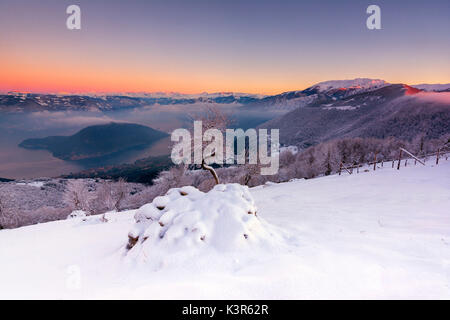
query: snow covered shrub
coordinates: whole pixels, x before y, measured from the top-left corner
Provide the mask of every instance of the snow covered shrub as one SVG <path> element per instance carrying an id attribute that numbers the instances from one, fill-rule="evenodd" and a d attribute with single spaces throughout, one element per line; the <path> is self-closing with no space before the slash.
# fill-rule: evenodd
<path id="1" fill-rule="evenodd" d="M 297 149 L 291 148 L 285 148 L 284 150 L 280 151 L 280 158 L 279 163 L 280 161 L 280 166 L 285 167 L 286 167 L 294 163 L 296 158 L 296 154 L 298 153 Z"/>
<path id="2" fill-rule="evenodd" d="M 135 216 L 136 223 L 128 235 L 129 239 L 127 247 L 130 255 L 138 255 L 142 252 L 147 257 L 153 254 L 169 254 L 173 252 L 188 251 L 195 249 L 213 248 L 220 251 L 248 248 L 255 244 L 271 239 L 271 233 L 266 230 L 265 226 L 258 217 L 254 201 L 247 187 L 236 184 L 221 184 L 215 186 L 211 191 L 204 193 L 191 186 L 170 189 L 165 196 L 156 197 L 153 202 L 145 205 L 136 211 Z"/>
<path id="3" fill-rule="evenodd" d="M 82 218 L 86 217 L 87 216 L 85 212 L 81 210 L 77 210 L 75 211 L 74 211 L 67 216 L 67 219 Z"/>
<path id="4" fill-rule="evenodd" d="M 66 219 L 67 215 L 69 214 L 70 210 L 69 208 L 59 208 L 44 206 L 34 210 L 29 210 L 21 211 L 18 216 L 19 216 L 19 222 L 20 226 L 30 225 L 39 223 L 43 223 L 53 221 Z"/>
<path id="5" fill-rule="evenodd" d="M 0 229 L 11 228 L 16 227 L 17 223 L 17 218 L 16 216 L 11 209 L 7 201 L 6 197 L 2 194 L 0 193 Z M 2 190 L 0 190 L 1 193 Z"/>
<path id="6" fill-rule="evenodd" d="M 87 185 L 84 180 L 68 180 L 67 184 L 66 189 L 63 196 L 64 202 L 73 210 L 80 210 L 88 212 L 92 211 L 92 201 L 94 200 L 95 194 L 89 190 Z"/>
<path id="7" fill-rule="evenodd" d="M 2 205 L 0 202 L 0 228 L 16 228 L 24 226 L 36 224 L 65 219 L 70 211 L 70 209 L 66 208 L 58 208 L 46 206 L 41 207 L 37 209 L 32 210 L 28 210 L 19 208 L 13 208 L 10 206 L 6 205 L 4 200 Z"/>
<path id="8" fill-rule="evenodd" d="M 147 187 L 139 192 L 136 193 L 131 195 L 124 199 L 123 204 L 123 208 L 127 210 L 139 208 L 144 205 L 150 202 L 152 202 L 155 197 L 161 194 L 159 188 L 156 186 L 149 186 L 151 187 Z"/>

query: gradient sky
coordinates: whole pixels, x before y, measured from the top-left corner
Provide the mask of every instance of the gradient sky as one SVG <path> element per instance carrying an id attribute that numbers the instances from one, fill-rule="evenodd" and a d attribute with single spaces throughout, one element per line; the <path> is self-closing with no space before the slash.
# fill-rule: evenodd
<path id="1" fill-rule="evenodd" d="M 76 0 L 0 0 L 0 91 L 67 92 L 174 91 L 187 93 L 229 91 L 272 94 L 290 90 L 299 90 L 320 81 L 361 77 L 380 78 L 393 83 L 450 83 L 450 0 L 371 1 L 233 0 L 130 0 L 124 1 Z M 77 31 L 66 30 L 66 7 L 71 4 L 79 4 L 82 11 L 82 29 Z M 371 4 L 380 5 L 382 15 L 382 30 L 367 30 L 365 9 Z"/>

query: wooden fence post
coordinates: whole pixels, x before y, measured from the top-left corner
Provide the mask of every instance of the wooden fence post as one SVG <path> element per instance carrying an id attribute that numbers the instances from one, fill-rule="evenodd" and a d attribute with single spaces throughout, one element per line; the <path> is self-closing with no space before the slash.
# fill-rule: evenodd
<path id="1" fill-rule="evenodd" d="M 402 155 L 402 150 L 400 149 L 398 162 L 397 169 L 398 170 L 400 170 L 401 159 Z"/>
<path id="2" fill-rule="evenodd" d="M 405 162 L 405 168 L 407 165 L 408 159 L 406 159 Z"/>
<path id="3" fill-rule="evenodd" d="M 341 175 L 342 167 L 343 165 L 341 161 L 339 171 L 339 177 Z"/>
<path id="4" fill-rule="evenodd" d="M 437 151 L 436 161 L 436 165 L 438 165 L 439 161 L 440 151 L 439 147 Z"/>
<path id="5" fill-rule="evenodd" d="M 394 168 L 394 166 L 395 160 L 392 160 L 392 168 Z"/>

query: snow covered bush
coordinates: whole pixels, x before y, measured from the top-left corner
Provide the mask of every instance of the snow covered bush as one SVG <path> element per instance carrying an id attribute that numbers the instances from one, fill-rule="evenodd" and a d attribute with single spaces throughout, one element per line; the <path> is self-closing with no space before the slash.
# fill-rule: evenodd
<path id="1" fill-rule="evenodd" d="M 237 250 L 249 248 L 253 245 L 271 240 L 271 234 L 257 216 L 255 203 L 247 187 L 236 184 L 221 184 L 215 186 L 211 191 L 204 193 L 191 186 L 171 189 L 163 196 L 156 197 L 153 202 L 145 205 L 135 212 L 135 224 L 128 236 L 128 254 L 135 255 L 143 254 L 147 257 L 158 252 L 166 254 L 183 251 L 184 253 L 198 249 L 212 248 L 221 252 L 231 250 Z"/>
<path id="2" fill-rule="evenodd" d="M 74 211 L 67 216 L 67 219 L 82 218 L 86 217 L 87 216 L 85 212 L 81 210 L 76 210 Z"/>
<path id="3" fill-rule="evenodd" d="M 85 181 L 80 179 L 81 180 L 68 180 L 65 192 L 63 196 L 64 201 L 73 211 L 80 210 L 90 212 L 92 208 L 92 202 L 94 199 L 94 193 L 89 190 L 88 186 Z"/>
<path id="4" fill-rule="evenodd" d="M 16 224 L 16 218 L 12 211 L 9 207 L 7 203 L 6 199 L 1 193 L 0 196 L 0 230 L 6 228 L 11 227 Z"/>
<path id="5" fill-rule="evenodd" d="M 122 178 L 115 182 L 109 181 L 104 181 L 98 189 L 96 202 L 101 203 L 106 210 L 107 211 L 111 211 L 113 210 L 119 212 L 122 208 L 122 202 L 129 196 L 130 192 L 130 185 Z"/>

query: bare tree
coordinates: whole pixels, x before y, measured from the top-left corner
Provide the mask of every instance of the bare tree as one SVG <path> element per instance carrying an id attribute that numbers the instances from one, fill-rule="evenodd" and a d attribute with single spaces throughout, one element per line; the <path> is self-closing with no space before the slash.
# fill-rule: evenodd
<path id="1" fill-rule="evenodd" d="M 322 165 L 325 171 L 324 174 L 326 176 L 330 175 L 332 172 L 331 155 L 331 151 L 332 150 L 328 149 L 324 160 L 323 161 Z"/>
<path id="2" fill-rule="evenodd" d="M 226 115 L 218 109 L 214 107 L 208 107 L 206 111 L 200 115 L 195 115 L 191 117 L 194 121 L 202 121 L 202 132 L 211 129 L 217 129 L 223 133 L 231 122 L 227 115 Z M 204 154 L 205 147 L 210 143 L 202 140 L 201 150 L 203 155 L 202 158 L 201 168 L 206 171 L 210 172 L 214 179 L 215 184 L 219 184 L 219 178 L 215 169 L 211 166 L 207 164 L 208 160 L 212 158 L 216 155 L 217 150 L 212 150 L 210 154 Z"/>
<path id="3" fill-rule="evenodd" d="M 161 189 L 161 194 L 166 193 L 169 189 L 182 186 L 185 181 L 185 176 L 188 168 L 184 165 L 179 165 L 177 166 L 172 166 L 169 170 L 160 172 L 157 179 L 154 180 L 154 186 Z"/>
<path id="4" fill-rule="evenodd" d="M 118 212 L 121 210 L 121 205 L 123 201 L 129 194 L 129 189 L 125 179 L 121 178 L 118 181 L 113 184 L 112 193 L 114 209 Z"/>
<path id="5" fill-rule="evenodd" d="M 0 230 L 5 228 L 4 225 L 5 223 L 4 218 L 5 213 L 6 215 L 6 210 L 5 206 L 4 201 L 2 198 L 2 195 L 0 195 Z"/>
<path id="6" fill-rule="evenodd" d="M 18 220 L 18 216 L 14 212 L 8 203 L 6 198 L 4 195 L 0 194 L 0 229 L 17 227 L 19 225 Z"/>
<path id="7" fill-rule="evenodd" d="M 101 185 L 97 190 L 96 207 L 98 211 L 103 210 L 110 211 L 114 209 L 115 202 L 113 198 L 113 189 L 112 182 L 110 181 L 103 181 Z"/>
<path id="8" fill-rule="evenodd" d="M 92 208 L 92 201 L 94 197 L 93 192 L 89 192 L 87 186 L 83 180 L 69 180 L 67 184 L 65 193 L 64 194 L 64 202 L 73 210 L 81 210 L 91 214 Z"/>
<path id="9" fill-rule="evenodd" d="M 134 209 L 139 208 L 144 205 L 153 201 L 156 196 L 162 195 L 166 193 L 168 189 L 162 188 L 160 184 L 154 184 L 156 185 L 149 186 L 139 192 L 132 194 L 124 199 L 122 203 L 122 208 L 129 209 Z"/>
<path id="10" fill-rule="evenodd" d="M 106 213 L 108 211 L 113 211 L 120 212 L 122 208 L 122 204 L 124 200 L 128 197 L 130 193 L 130 189 L 128 185 L 124 179 L 122 177 L 116 182 L 107 181 L 103 182 L 97 193 L 96 202 L 106 210 L 103 215 L 102 221 L 107 222 Z"/>
<path id="11" fill-rule="evenodd" d="M 57 208 L 48 206 L 44 206 L 34 210 L 23 210 L 18 213 L 18 227 L 27 225 L 31 225 L 39 223 L 43 223 L 53 221 L 66 219 L 69 214 L 71 213 L 71 209 L 67 207 L 61 208 Z"/>

